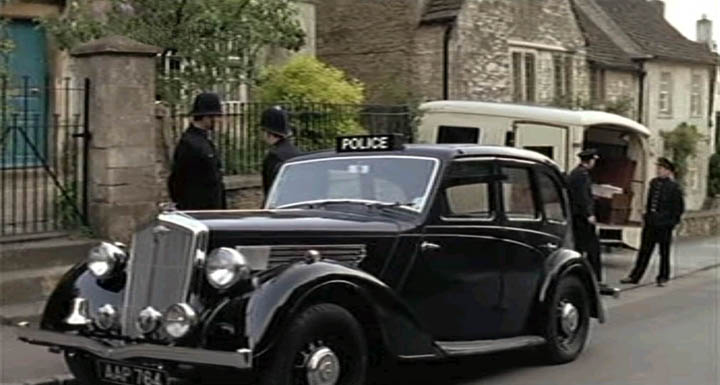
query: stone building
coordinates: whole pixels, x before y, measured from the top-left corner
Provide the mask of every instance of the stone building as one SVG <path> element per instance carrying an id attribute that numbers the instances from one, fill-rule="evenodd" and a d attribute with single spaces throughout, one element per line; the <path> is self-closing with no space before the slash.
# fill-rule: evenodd
<path id="1" fill-rule="evenodd" d="M 700 209 L 706 196 L 708 158 L 714 151 L 712 126 L 714 98 L 714 80 L 719 58 L 709 49 L 709 42 L 694 42 L 681 35 L 664 17 L 664 5 L 663 1 L 629 0 L 573 0 L 577 17 L 587 42 L 587 54 L 590 72 L 590 90 L 594 104 L 603 106 L 627 107 L 625 114 L 639 121 L 651 129 L 651 156 L 661 156 L 666 153 L 660 133 L 673 130 L 682 123 L 693 124 L 704 138 L 697 145 L 697 157 L 691 160 L 685 183 L 687 205 L 689 209 Z M 699 29 L 709 28 L 706 22 L 700 22 Z"/>
<path id="2" fill-rule="evenodd" d="M 378 1 L 331 0 L 317 10 L 318 57 L 342 69 L 367 84 L 370 102 L 390 102 L 404 100 L 411 96 L 426 100 L 443 98 L 555 104 L 567 103 L 580 97 L 586 98 L 589 92 L 583 36 L 574 16 L 570 0 L 502 1 L 446 0 Z"/>

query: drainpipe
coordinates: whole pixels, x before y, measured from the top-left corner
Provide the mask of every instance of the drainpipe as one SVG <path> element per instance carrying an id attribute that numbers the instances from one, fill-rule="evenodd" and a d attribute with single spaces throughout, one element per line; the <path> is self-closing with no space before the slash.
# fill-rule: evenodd
<path id="1" fill-rule="evenodd" d="M 443 42 L 443 100 L 449 100 L 449 45 L 451 37 L 451 33 L 453 28 L 453 23 L 449 23 L 445 30 Z"/>
<path id="2" fill-rule="evenodd" d="M 641 68 L 639 74 L 639 82 L 638 105 L 638 114 L 637 121 L 642 124 L 647 125 L 646 118 L 645 120 L 644 114 L 645 110 L 644 106 L 645 98 L 645 83 L 647 72 L 644 67 L 644 62 L 640 62 Z"/>

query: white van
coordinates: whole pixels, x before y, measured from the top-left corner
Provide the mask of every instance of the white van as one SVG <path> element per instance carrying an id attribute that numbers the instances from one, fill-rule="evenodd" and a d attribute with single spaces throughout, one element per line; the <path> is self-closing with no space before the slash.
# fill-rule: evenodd
<path id="1" fill-rule="evenodd" d="M 434 101 L 420 105 L 421 118 L 416 141 L 420 143 L 473 143 L 512 146 L 537 151 L 551 158 L 568 172 L 580 162 L 576 155 L 584 148 L 596 148 L 601 156 L 592 172 L 594 182 L 593 193 L 596 197 L 596 214 L 601 242 L 605 245 L 625 246 L 639 248 L 642 213 L 644 209 L 646 187 L 652 177 L 650 173 L 654 160 L 648 148 L 649 129 L 633 120 L 614 114 L 598 111 L 574 110 L 503 103 L 460 101 Z"/>

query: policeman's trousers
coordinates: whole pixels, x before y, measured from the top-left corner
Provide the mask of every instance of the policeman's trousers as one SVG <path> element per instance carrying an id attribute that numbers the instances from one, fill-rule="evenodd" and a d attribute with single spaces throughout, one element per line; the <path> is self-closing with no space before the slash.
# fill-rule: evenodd
<path id="1" fill-rule="evenodd" d="M 573 219 L 573 226 L 575 241 L 575 247 L 578 252 L 585 253 L 589 263 L 592 267 L 598 282 L 604 281 L 602 276 L 601 253 L 600 244 L 595 226 L 584 217 L 574 216 Z"/>
<path id="2" fill-rule="evenodd" d="M 660 267 L 656 281 L 667 281 L 670 277 L 670 249 L 672 237 L 672 227 L 668 226 L 657 227 L 659 226 L 646 225 L 642 231 L 642 239 L 640 249 L 638 253 L 634 268 L 628 277 L 635 281 L 639 281 L 645 273 L 656 244 L 659 243 L 660 259 Z"/>

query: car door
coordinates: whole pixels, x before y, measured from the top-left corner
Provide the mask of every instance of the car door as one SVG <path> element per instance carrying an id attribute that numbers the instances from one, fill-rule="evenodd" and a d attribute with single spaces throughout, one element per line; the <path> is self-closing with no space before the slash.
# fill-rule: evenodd
<path id="1" fill-rule="evenodd" d="M 552 193 L 557 191 L 555 183 L 548 174 L 538 171 L 538 166 L 529 162 L 509 161 L 500 164 L 500 171 L 505 177 L 500 188 L 501 210 L 500 217 L 503 229 L 503 236 L 507 244 L 505 249 L 504 262 L 506 290 L 503 300 L 504 314 L 502 335 L 509 336 L 525 334 L 528 323 L 544 274 L 545 260 L 563 244 L 563 240 L 560 236 L 563 227 L 562 220 L 565 211 L 561 201 L 558 213 L 558 199 L 552 198 Z M 543 203 L 547 198 L 547 206 Z"/>
<path id="2" fill-rule="evenodd" d="M 497 198 L 494 161 L 470 159 L 455 161 L 450 167 L 437 195 L 435 204 L 421 241 L 420 250 L 400 293 L 427 329 L 439 341 L 467 341 L 494 338 L 502 326 L 502 312 L 499 306 L 503 286 L 501 272 L 503 263 L 502 254 L 502 242 L 498 238 Z"/>

